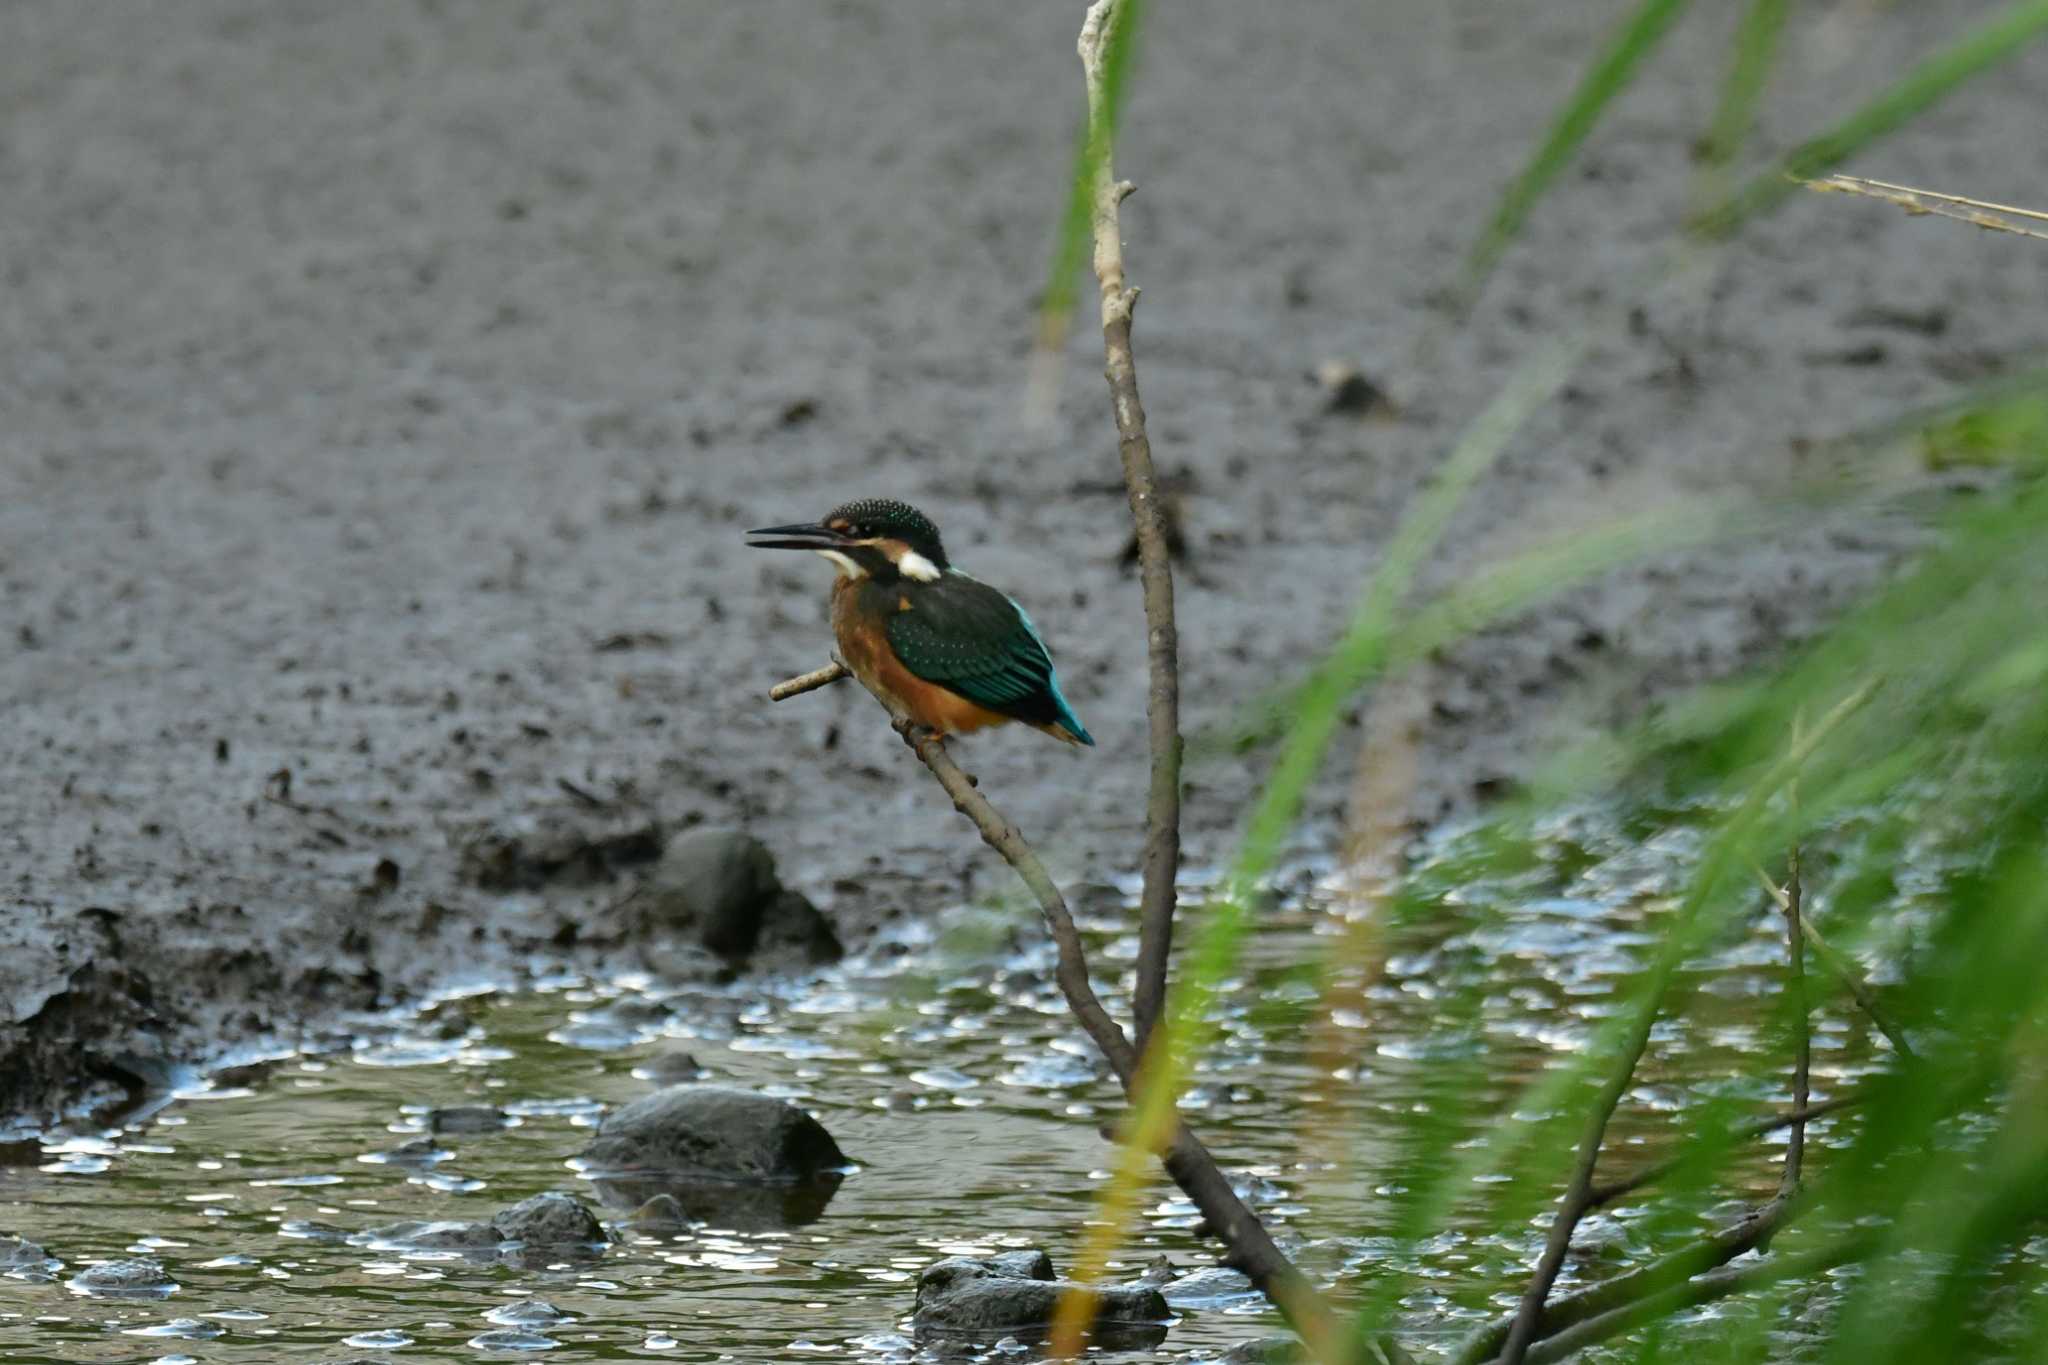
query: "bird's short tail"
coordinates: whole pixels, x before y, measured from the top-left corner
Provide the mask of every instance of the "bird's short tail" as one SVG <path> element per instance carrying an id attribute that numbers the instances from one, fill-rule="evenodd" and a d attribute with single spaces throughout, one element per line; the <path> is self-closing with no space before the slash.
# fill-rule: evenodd
<path id="1" fill-rule="evenodd" d="M 1077 744 L 1094 747 L 1095 741 L 1090 734 L 1060 690 L 1056 677 L 1050 681 L 1051 698 L 1057 712 L 1057 730 L 1066 732 L 1060 737 L 1067 738 Z"/>

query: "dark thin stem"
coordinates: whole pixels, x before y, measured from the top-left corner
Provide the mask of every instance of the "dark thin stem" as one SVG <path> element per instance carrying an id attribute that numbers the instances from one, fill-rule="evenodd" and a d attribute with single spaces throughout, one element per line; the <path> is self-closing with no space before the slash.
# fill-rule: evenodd
<path id="1" fill-rule="evenodd" d="M 1128 8 L 1113 0 L 1100 0 L 1089 9 L 1077 43 L 1084 70 L 1091 132 L 1089 147 L 1099 150 L 1090 169 L 1094 270 L 1099 283 L 1107 378 L 1119 439 L 1119 452 L 1137 545 L 1148 646 L 1148 726 L 1151 757 L 1133 1015 L 1138 1048 L 1142 1053 L 1164 1008 L 1180 857 L 1180 778 L 1183 745 L 1179 724 L 1178 645 L 1166 509 L 1162 505 L 1138 387 L 1131 331 L 1138 290 L 1125 284 L 1119 204 L 1134 188 L 1114 177 L 1111 96 L 1105 77 L 1105 55 L 1114 25 L 1131 21 Z"/>
<path id="2" fill-rule="evenodd" d="M 1635 1327 L 1682 1310 L 1786 1280 L 1804 1279 L 1869 1255 L 1878 1241 L 1872 1233 L 1860 1232 L 1807 1252 L 1778 1257 L 1758 1265 L 1737 1269 L 1724 1267 L 1667 1287 L 1627 1305 L 1585 1320 L 1541 1342 L 1525 1357 L 1530 1365 L 1547 1365 Z"/>
<path id="3" fill-rule="evenodd" d="M 1762 1136 L 1779 1129 L 1814 1120 L 1861 1103 L 1863 1096 L 1852 1094 L 1805 1106 L 1801 1109 L 1760 1119 L 1729 1131 L 1724 1138 L 1730 1143 Z M 1588 1196 L 1588 1210 L 1598 1209 L 1661 1179 L 1696 1159 L 1697 1153 L 1685 1153 L 1647 1167 L 1625 1178 L 1593 1187 Z"/>
<path id="4" fill-rule="evenodd" d="M 1577 1151 L 1574 1171 L 1532 1279 L 1510 1324 L 1500 1358 L 1504 1365 L 1520 1365 L 1538 1336 L 1549 1294 L 1560 1272 L 1577 1225 L 1591 1207 L 1592 1183 L 1606 1128 L 1645 1051 L 1669 980 L 1677 964 L 1677 952 L 1667 943 L 1616 1066 L 1590 1112 Z"/>
<path id="5" fill-rule="evenodd" d="M 1800 921 L 1803 938 L 1823 965 L 1840 980 L 1863 1011 L 1900 1057 L 1912 1061 L 1916 1055 L 1905 1034 L 1888 1016 L 1855 966 L 1833 948 L 1808 918 Z"/>
<path id="6" fill-rule="evenodd" d="M 1792 1125 L 1781 1176 L 1780 1193 L 1785 1195 L 1797 1189 L 1802 1178 L 1806 1121 L 1803 1115 L 1809 1104 L 1811 1048 L 1804 967 L 1804 940 L 1801 932 L 1803 899 L 1800 849 L 1795 843 L 1790 852 L 1784 908 L 1788 947 L 1787 991 L 1793 1016 L 1795 1039 L 1793 1110 L 1798 1117 Z"/>
<path id="7" fill-rule="evenodd" d="M 994 807 L 947 750 L 941 737 L 894 710 L 885 697 L 875 696 L 891 712 L 894 728 L 938 781 L 958 811 L 974 824 L 982 839 L 1011 865 L 1036 898 L 1056 948 L 1055 978 L 1073 1014 L 1106 1059 L 1127 1096 L 1138 1086 L 1139 1055 L 1093 989 L 1083 943 L 1061 891 L 1021 832 Z M 1251 1279 L 1323 1361 L 1340 1360 L 1340 1329 L 1329 1308 L 1309 1280 L 1285 1257 L 1254 1213 L 1239 1198 L 1215 1160 L 1184 1122 L 1178 1122 L 1162 1162 L 1226 1247 L 1228 1261 Z"/>
<path id="8" fill-rule="evenodd" d="M 1799 1208 L 1792 1196 L 1779 1195 L 1754 1209 L 1737 1222 L 1634 1271 L 1612 1278 L 1544 1305 L 1535 1324 L 1534 1339 L 1552 1338 L 1569 1328 L 1639 1304 L 1764 1244 L 1790 1221 Z M 1504 1347 L 1522 1314 L 1499 1319 L 1468 1338 L 1453 1359 L 1456 1365 L 1475 1365 L 1488 1361 L 1508 1361 Z M 1524 1360 L 1534 1359 L 1533 1342 Z"/>
<path id="9" fill-rule="evenodd" d="M 1899 1056 L 1908 1060 L 1915 1060 L 1915 1053 L 1904 1033 L 1889 1018 L 1855 965 L 1831 946 L 1810 919 L 1802 915 L 1799 921 L 1802 937 L 1824 967 L 1842 983 L 1862 1010 Z M 1777 886 L 1759 867 L 1754 872 L 1765 889 L 1783 912 L 1789 899 L 1785 890 Z"/>

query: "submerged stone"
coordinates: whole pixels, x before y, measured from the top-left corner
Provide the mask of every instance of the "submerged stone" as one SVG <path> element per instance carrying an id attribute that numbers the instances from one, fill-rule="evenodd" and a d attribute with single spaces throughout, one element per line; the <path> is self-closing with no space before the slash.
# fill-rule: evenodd
<path id="1" fill-rule="evenodd" d="M 52 1278 L 60 1263 L 38 1244 L 16 1236 L 0 1234 L 0 1274 L 26 1280 L 46 1281 Z"/>
<path id="2" fill-rule="evenodd" d="M 103 1297 L 139 1297 L 162 1298 L 177 1292 L 180 1287 L 154 1258 L 139 1257 L 90 1266 L 72 1278 L 68 1285 L 74 1292 Z"/>
<path id="3" fill-rule="evenodd" d="M 487 1320 L 500 1326 L 534 1328 L 569 1323 L 577 1320 L 545 1299 L 532 1298 L 521 1300 L 494 1308 L 483 1314 Z"/>
<path id="4" fill-rule="evenodd" d="M 1050 1259 L 1041 1251 L 1023 1251 L 987 1258 L 951 1257 L 929 1266 L 920 1274 L 912 1322 L 921 1337 L 963 1337 L 989 1341 L 1008 1335 L 1032 1341 L 1044 1337 L 1064 1293 L 1082 1286 L 1054 1278 Z M 1096 1302 L 1089 1335 L 1096 1344 L 1122 1349 L 1154 1345 L 1164 1339 L 1171 1310 L 1158 1289 L 1146 1283 L 1091 1286 Z"/>
<path id="5" fill-rule="evenodd" d="M 436 1134 L 479 1134 L 499 1131 L 508 1126 L 510 1121 L 507 1115 L 495 1107 L 476 1105 L 468 1105 L 432 1109 L 428 1115 L 429 1130 Z"/>
<path id="6" fill-rule="evenodd" d="M 536 1255 L 593 1254 L 607 1242 L 601 1223 L 585 1205 L 566 1193 L 552 1191 L 531 1197 L 500 1212 L 487 1221 L 440 1220 L 396 1223 L 370 1228 L 347 1238 L 350 1244 L 404 1250 L 446 1250 L 505 1257 L 518 1261 L 534 1260 Z"/>
<path id="7" fill-rule="evenodd" d="M 817 1218 L 838 1188 L 847 1162 L 834 1140 L 814 1118 L 786 1101 L 721 1087 L 677 1086 L 651 1094 L 609 1115 L 579 1158 L 601 1200 L 610 1207 L 636 1210 L 635 1223 L 700 1222 L 747 1232 L 795 1226 Z"/>
<path id="8" fill-rule="evenodd" d="M 572 1196 L 558 1191 L 550 1191 L 528 1198 L 494 1216 L 492 1223 L 504 1240 L 520 1242 L 530 1246 L 558 1246 L 566 1244 L 600 1244 L 607 1241 L 602 1226 L 590 1209 Z"/>
<path id="9" fill-rule="evenodd" d="M 846 1159 L 822 1124 L 788 1101 L 720 1087 L 675 1086 L 644 1097 L 607 1116 L 580 1158 L 595 1173 L 664 1173 L 769 1182 L 809 1180 L 845 1168 Z"/>
<path id="10" fill-rule="evenodd" d="M 1295 1365 L 1308 1359 L 1297 1339 L 1283 1335 L 1270 1335 L 1234 1345 L 1217 1360 L 1219 1365 Z"/>

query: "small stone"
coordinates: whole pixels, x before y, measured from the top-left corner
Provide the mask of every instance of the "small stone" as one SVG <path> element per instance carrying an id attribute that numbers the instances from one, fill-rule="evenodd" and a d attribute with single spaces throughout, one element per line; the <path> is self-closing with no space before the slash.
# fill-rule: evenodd
<path id="1" fill-rule="evenodd" d="M 664 1086 L 676 1085 L 702 1080 L 709 1072 L 690 1053 L 671 1051 L 649 1058 L 633 1068 L 634 1076 Z"/>
<path id="2" fill-rule="evenodd" d="M 761 952 L 786 953 L 811 963 L 837 960 L 842 950 L 829 923 L 808 899 L 781 886 L 770 851 L 756 838 L 736 830 L 698 829 L 676 838 L 650 877 L 649 890 L 622 911 L 635 919 L 628 931 L 635 937 L 692 937 L 713 954 L 728 961 L 741 961 Z"/>
<path id="3" fill-rule="evenodd" d="M 177 1292 L 180 1287 L 157 1261 L 149 1256 L 92 1265 L 72 1278 L 68 1286 L 75 1292 L 98 1297 L 139 1297 L 162 1298 Z"/>
<path id="4" fill-rule="evenodd" d="M 478 1134 L 498 1131 L 508 1126 L 510 1119 L 502 1111 L 490 1106 L 467 1105 L 432 1109 L 427 1116 L 430 1130 L 436 1134 Z"/>
<path id="5" fill-rule="evenodd" d="M 607 1240 L 601 1225 L 593 1213 L 573 1196 L 557 1191 L 550 1191 L 529 1198 L 497 1214 L 491 1222 L 503 1239 L 537 1247 L 604 1244 Z"/>
<path id="6" fill-rule="evenodd" d="M 1363 416 L 1391 407 L 1387 392 L 1357 367 L 1346 362 L 1328 361 L 1317 367 L 1313 377 L 1326 393 L 1326 412 Z"/>
<path id="7" fill-rule="evenodd" d="M 1262 1297 L 1249 1278 L 1241 1272 L 1225 1267 L 1213 1266 L 1196 1270 L 1159 1286 L 1168 1304 L 1174 1308 L 1212 1310 Z"/>
<path id="8" fill-rule="evenodd" d="M 1062 1294 L 1076 1286 L 1052 1278 L 1050 1260 L 1041 1252 L 1010 1252 L 994 1258 L 951 1257 L 928 1266 L 919 1277 L 913 1321 L 920 1335 L 954 1335 L 986 1340 L 1013 1333 L 1039 1338 L 1050 1325 Z M 1097 1344 L 1154 1344 L 1163 1338 L 1171 1311 L 1157 1288 L 1141 1284 L 1093 1286 L 1097 1298 L 1091 1334 Z"/>
<path id="9" fill-rule="evenodd" d="M 650 1094 L 607 1116 L 580 1159 L 597 1172 L 666 1172 L 754 1181 L 801 1181 L 844 1169 L 847 1160 L 823 1126 L 798 1107 L 783 1100 L 720 1087 L 676 1086 Z"/>
<path id="10" fill-rule="evenodd" d="M 483 1351 L 537 1352 L 549 1350 L 559 1345 L 558 1341 L 540 1333 L 518 1328 L 502 1328 L 478 1334 L 467 1342 L 470 1347 Z"/>
<path id="11" fill-rule="evenodd" d="M 22 1238 L 10 1235 L 0 1235 L 0 1273 L 20 1279 L 40 1281 L 50 1279 L 59 1262 L 48 1254 L 42 1246 Z"/>
<path id="12" fill-rule="evenodd" d="M 575 1318 L 544 1299 L 524 1299 L 489 1310 L 484 1316 L 489 1322 L 506 1327 L 534 1328 L 575 1322 Z"/>
<path id="13" fill-rule="evenodd" d="M 1003 1252 L 987 1259 L 987 1263 L 999 1274 L 1049 1282 L 1056 1279 L 1055 1271 L 1048 1254 L 1042 1249 L 1031 1248 Z"/>

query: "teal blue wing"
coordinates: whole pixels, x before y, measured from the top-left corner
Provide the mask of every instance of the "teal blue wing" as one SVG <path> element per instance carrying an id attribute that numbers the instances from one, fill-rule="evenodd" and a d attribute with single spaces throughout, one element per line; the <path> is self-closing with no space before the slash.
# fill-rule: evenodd
<path id="1" fill-rule="evenodd" d="M 903 664 L 917 677 L 944 687 L 988 709 L 1035 724 L 1059 724 L 1085 743 L 1094 743 L 1060 691 L 1050 654 L 1027 615 L 1001 592 L 957 571 L 908 591 L 910 609 L 892 614 L 885 625 L 889 644 Z"/>

